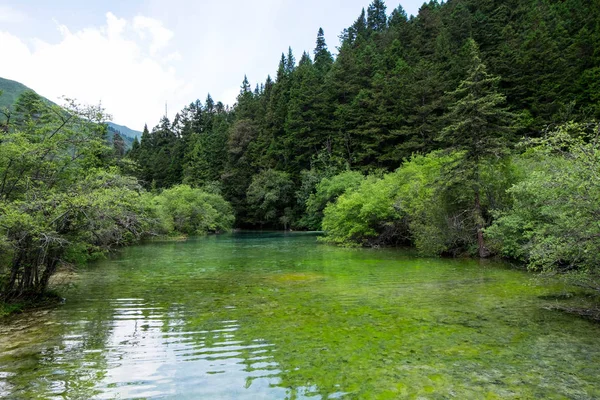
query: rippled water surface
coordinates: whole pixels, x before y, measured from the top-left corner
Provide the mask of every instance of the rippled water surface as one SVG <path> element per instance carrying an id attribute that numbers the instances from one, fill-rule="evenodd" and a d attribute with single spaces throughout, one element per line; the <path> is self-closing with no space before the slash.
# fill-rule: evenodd
<path id="1" fill-rule="evenodd" d="M 196 239 L 183 242 L 151 244 L 126 249 L 119 257 L 93 265 L 82 272 L 74 287 L 66 291 L 67 302 L 59 308 L 20 316 L 0 323 L 0 397 L 19 399 L 41 398 L 72 399 L 155 398 L 198 399 L 322 399 L 345 398 L 384 399 L 407 398 L 440 399 L 456 398 L 509 399 L 600 399 L 600 327 L 584 320 L 546 309 L 545 295 L 556 293 L 559 288 L 539 285 L 530 276 L 499 264 L 460 260 L 417 259 L 400 250 L 344 249 L 318 244 L 313 234 L 252 234 L 248 233 Z"/>

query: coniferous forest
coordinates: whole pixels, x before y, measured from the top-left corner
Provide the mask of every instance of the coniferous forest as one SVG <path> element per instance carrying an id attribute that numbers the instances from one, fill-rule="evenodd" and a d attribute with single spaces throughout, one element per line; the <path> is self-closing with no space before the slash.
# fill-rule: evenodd
<path id="1" fill-rule="evenodd" d="M 301 53 L 290 48 L 280 56 L 276 75 L 256 84 L 243 77 L 236 105 L 229 107 L 209 96 L 192 102 L 171 119 L 164 117 L 125 153 L 123 141 L 115 134 L 110 148 L 103 142 L 103 111 L 77 107 L 60 110 L 29 93 L 20 98 L 13 113 L 6 112 L 2 124 L 2 247 L 7 269 L 1 281 L 5 297 L 43 291 L 60 262 L 92 259 L 112 249 L 155 234 L 217 232 L 235 227 L 249 229 L 324 230 L 323 241 L 348 246 L 414 246 L 421 254 L 484 257 L 499 255 L 550 273 L 563 272 L 576 283 L 600 292 L 600 180 L 599 118 L 600 114 L 600 1 L 556 0 L 458 0 L 424 3 L 417 16 L 408 16 L 401 6 L 390 10 L 382 0 L 374 0 L 340 36 L 340 48 L 329 49 L 323 29 L 318 29 L 314 50 Z"/>
<path id="2" fill-rule="evenodd" d="M 600 201 L 598 142 L 600 109 L 600 2 L 571 0 L 558 2 L 543 0 L 480 1 L 464 0 L 424 3 L 417 16 L 408 17 L 401 6 L 390 11 L 382 0 L 374 0 L 341 35 L 336 57 L 327 46 L 323 29 L 318 31 L 314 50 L 300 54 L 290 49 L 281 55 L 276 75 L 254 85 L 245 76 L 234 108 L 229 108 L 211 98 L 190 103 L 171 121 L 164 116 L 153 130 L 146 130 L 127 156 L 137 164 L 136 174 L 147 189 L 159 191 L 182 183 L 222 195 L 232 204 L 238 228 L 325 230 L 325 241 L 346 245 L 414 245 L 422 254 L 491 256 L 499 254 L 545 271 L 576 271 L 577 282 L 598 290 L 600 231 L 596 225 Z"/>
<path id="3" fill-rule="evenodd" d="M 370 3 L 343 32 L 325 32 L 317 26 L 314 49 L 287 49 L 273 56 L 273 76 L 241 76 L 238 100 L 230 106 L 206 93 L 172 116 L 150 115 L 142 134 L 111 122 L 106 110 L 67 99 L 61 107 L 17 82 L 0 77 L 0 398 L 23 399 L 37 398 L 384 399 L 418 398 L 497 399 L 600 399 L 600 0 L 430 0 L 413 16 L 380 0 Z M 136 22 L 107 13 L 107 24 L 88 36 L 106 36 L 118 52 L 157 42 L 123 40 L 136 32 Z M 158 19 L 141 16 L 137 33 L 173 33 Z M 167 53 L 136 54 L 150 64 Z M 227 30 L 202 26 L 206 38 Z M 161 97 L 162 80 L 146 82 Z M 214 57 L 198 43 L 203 62 Z M 228 2 L 241 10 L 246 2 Z M 144 106 L 130 109 L 135 118 Z M 223 58 L 229 48 L 216 47 Z"/>

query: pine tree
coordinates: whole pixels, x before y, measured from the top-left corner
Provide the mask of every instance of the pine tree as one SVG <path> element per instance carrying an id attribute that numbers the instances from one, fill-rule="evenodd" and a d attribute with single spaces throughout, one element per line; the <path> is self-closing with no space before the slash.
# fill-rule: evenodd
<path id="1" fill-rule="evenodd" d="M 155 156 L 154 152 L 155 148 L 155 144 L 146 124 L 145 124 L 141 138 L 139 151 L 131 153 L 132 159 L 138 163 L 139 171 L 138 177 L 146 188 L 149 188 L 152 181 L 152 167 Z"/>
<path id="2" fill-rule="evenodd" d="M 131 151 L 129 152 L 134 153 L 138 151 L 139 151 L 140 143 L 137 136 L 135 136 L 133 141 Z"/>
<path id="3" fill-rule="evenodd" d="M 215 105 L 214 101 L 209 93 L 205 102 L 205 111 L 210 114 L 213 113 Z"/>
<path id="4" fill-rule="evenodd" d="M 266 156 L 269 160 L 269 167 L 275 167 L 281 170 L 285 170 L 286 166 L 289 161 L 283 148 L 282 139 L 284 135 L 284 126 L 288 111 L 288 106 L 291 84 L 291 76 L 286 72 L 287 66 L 286 56 L 282 53 L 278 68 L 276 80 L 270 91 L 270 98 L 266 106 L 266 112 L 264 126 L 264 133 L 260 136 L 264 137 L 262 145 L 267 145 L 265 150 Z"/>
<path id="5" fill-rule="evenodd" d="M 406 12 L 403 7 L 400 5 L 395 9 L 393 10 L 389 18 L 389 19 L 388 23 L 390 27 L 398 27 L 408 22 L 408 17 Z"/>
<path id="6" fill-rule="evenodd" d="M 153 158 L 152 163 L 149 167 L 151 174 L 151 181 L 154 187 L 159 188 L 167 188 L 181 182 L 181 178 L 183 166 L 183 155 L 181 152 L 180 143 L 176 131 L 172 128 L 177 124 L 172 124 L 168 117 L 164 116 L 153 130 L 151 134 L 154 141 Z"/>
<path id="7" fill-rule="evenodd" d="M 251 93 L 251 88 L 250 84 L 246 75 L 244 75 L 244 79 L 242 83 L 241 88 L 240 95 L 244 95 L 246 93 Z"/>
<path id="8" fill-rule="evenodd" d="M 324 77 L 326 73 L 330 70 L 331 66 L 333 63 L 333 57 L 329 51 L 327 47 L 326 42 L 324 36 L 324 32 L 322 28 L 319 29 L 316 42 L 316 46 L 314 50 L 314 64 L 317 71 L 320 76 Z"/>
<path id="9" fill-rule="evenodd" d="M 396 151 L 396 158 L 401 159 L 410 156 L 415 153 L 426 153 L 440 146 L 435 140 L 442 128 L 441 117 L 444 111 L 445 105 L 444 91 L 445 85 L 441 74 L 436 64 L 422 59 L 408 71 L 408 75 L 405 80 L 404 100 L 406 104 L 406 121 L 397 131 L 399 138 L 399 145 Z"/>
<path id="10" fill-rule="evenodd" d="M 428 3 L 424 3 L 419 10 L 418 16 L 414 21 L 414 41 L 409 45 L 423 56 L 428 57 L 434 53 L 435 48 L 436 38 L 443 23 L 440 13 L 441 7 L 436 0 L 433 0 Z"/>
<path id="11" fill-rule="evenodd" d="M 288 53 L 287 57 L 285 61 L 285 70 L 286 74 L 290 74 L 294 71 L 296 67 L 296 63 L 294 55 L 291 47 L 288 48 Z"/>
<path id="12" fill-rule="evenodd" d="M 383 0 L 374 0 L 369 6 L 367 10 L 367 26 L 369 30 L 376 32 L 380 32 L 384 31 L 387 27 L 387 22 L 386 7 Z"/>
<path id="13" fill-rule="evenodd" d="M 115 155 L 118 159 L 122 158 L 125 154 L 126 150 L 126 146 L 124 141 L 121 135 L 117 132 L 115 132 L 112 139 L 113 143 L 113 150 L 115 154 Z"/>
<path id="14" fill-rule="evenodd" d="M 485 226 L 480 199 L 480 191 L 481 185 L 479 170 L 481 163 L 486 159 L 503 157 L 508 153 L 513 116 L 503 105 L 506 100 L 505 96 L 498 91 L 499 78 L 488 73 L 485 64 L 482 62 L 478 46 L 472 38 L 465 43 L 470 56 L 470 67 L 467 76 L 450 96 L 454 101 L 446 117 L 448 124 L 439 138 L 450 148 L 457 151 L 464 152 L 463 161 L 456 171 L 462 182 L 470 186 L 474 194 L 474 216 L 478 247 L 480 257 L 486 257 L 489 253 L 485 246 L 483 235 L 483 230 Z"/>
<path id="15" fill-rule="evenodd" d="M 345 31 L 342 38 L 342 43 L 347 42 L 350 44 L 354 44 L 358 39 L 362 39 L 366 38 L 367 34 L 367 23 L 366 16 L 364 8 L 363 8 L 358 18 L 350 28 Z"/>
<path id="16" fill-rule="evenodd" d="M 287 160 L 289 160 L 286 170 L 297 176 L 301 170 L 309 168 L 311 156 L 320 149 L 320 138 L 315 131 L 315 123 L 317 118 L 316 109 L 319 83 L 317 78 L 315 69 L 309 56 L 305 51 L 294 74 L 292 80 L 285 124 L 285 136 L 283 140 Z"/>

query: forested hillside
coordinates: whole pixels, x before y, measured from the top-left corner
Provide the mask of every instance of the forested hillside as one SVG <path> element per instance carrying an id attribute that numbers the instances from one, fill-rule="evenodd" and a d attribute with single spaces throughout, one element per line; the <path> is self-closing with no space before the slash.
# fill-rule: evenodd
<path id="1" fill-rule="evenodd" d="M 408 17 L 401 7 L 389 11 L 382 0 L 374 0 L 340 36 L 341 44 L 335 57 L 327 46 L 324 32 L 319 28 L 314 51 L 301 53 L 298 62 L 292 49 L 281 55 L 276 75 L 254 85 L 244 76 L 236 105 L 230 108 L 208 96 L 190 103 L 170 121 L 165 115 L 151 131 L 147 127 L 128 153 L 126 144 L 115 134 L 110 152 L 92 134 L 93 149 L 61 142 L 48 151 L 64 157 L 73 145 L 85 158 L 72 160 L 74 169 L 90 169 L 81 161 L 88 158 L 90 166 L 123 175 L 135 175 L 155 199 L 139 215 L 164 222 L 134 234 L 135 238 L 159 232 L 193 233 L 224 230 L 231 226 L 230 203 L 238 227 L 257 228 L 325 230 L 325 241 L 346 245 L 414 245 L 422 254 L 468 254 L 486 257 L 495 254 L 525 262 L 538 269 L 585 272 L 576 279 L 597 290 L 600 286 L 600 229 L 594 223 L 600 214 L 600 185 L 596 176 L 600 160 L 597 119 L 600 115 L 600 0 L 582 0 L 432 1 L 423 5 L 417 16 Z M 58 111 L 26 91 L 20 111 L 1 120 L 6 140 L 2 157 L 4 178 L 0 194 L 13 186 L 23 191 L 4 194 L 7 207 L 27 206 L 25 178 L 42 182 L 35 163 L 52 163 L 43 152 L 18 168 L 16 154 L 22 146 L 38 146 L 36 140 L 67 128 L 59 118 L 81 125 L 66 112 Z M 6 243 L 16 240 L 9 229 Z M 13 133 L 25 135 L 22 144 Z M 107 132 L 86 126 L 87 131 Z M 67 188 L 71 174 L 62 183 Z"/>
<path id="2" fill-rule="evenodd" d="M 4 93 L 0 97 L 0 109 L 11 107 L 13 106 L 20 95 L 29 89 L 21 83 L 14 81 L 6 79 L 0 77 L 0 89 Z"/>
<path id="3" fill-rule="evenodd" d="M 572 246 L 599 246 L 595 228 L 568 235 L 561 223 L 578 220 L 583 223 L 598 212 L 592 201 L 598 193 L 585 197 L 586 210 L 559 209 L 557 199 L 571 203 L 564 193 L 577 182 L 565 182 L 565 187 L 536 192 L 529 186 L 561 179 L 586 163 L 597 166 L 595 156 L 575 151 L 578 143 L 594 151 L 595 120 L 600 116 L 600 1 L 498 0 L 458 0 L 424 3 L 417 16 L 408 17 L 401 6 L 390 11 L 382 0 L 374 0 L 340 36 L 341 44 L 335 57 L 327 46 L 323 30 L 319 29 L 314 50 L 299 55 L 290 49 L 281 56 L 276 76 L 254 85 L 244 76 L 236 105 L 231 110 L 208 96 L 204 103 L 197 100 L 178 113 L 172 122 L 164 116 L 153 130 L 145 129 L 140 143 L 135 142 L 129 156 L 138 163 L 138 176 L 147 188 L 160 189 L 183 183 L 220 192 L 234 207 L 238 227 L 324 229 L 327 240 L 346 245 L 412 244 L 426 254 L 477 254 L 483 257 L 499 253 L 552 268 L 591 263 L 560 244 L 569 235 Z M 547 197 L 523 216 L 522 190 L 530 197 L 544 192 Z M 562 164 L 563 170 L 530 182 L 533 170 L 544 175 L 547 162 Z M 582 169 L 577 181 L 584 186 L 592 177 Z M 550 215 L 533 215 L 548 206 Z"/>
<path id="4" fill-rule="evenodd" d="M 33 92 L 27 90 L 20 94 L 13 107 L 0 110 L 0 317 L 7 311 L 3 307 L 6 302 L 33 300 L 45 295 L 51 278 L 60 267 L 84 263 L 102 256 L 122 246 L 135 243 L 141 239 L 158 235 L 198 235 L 231 229 L 234 217 L 230 205 L 219 195 L 182 185 L 154 194 L 146 192 L 139 184 L 137 178 L 127 175 L 132 169 L 131 162 L 124 158 L 124 143 L 118 134 L 114 134 L 112 147 L 108 145 L 106 115 L 100 107 L 81 106 L 72 100 L 62 107 L 50 103 Z"/>
<path id="5" fill-rule="evenodd" d="M 474 41 L 499 94 L 507 99 L 504 106 L 513 114 L 510 123 L 506 120 L 507 148 L 521 137 L 537 137 L 548 125 L 574 120 L 587 120 L 600 116 L 600 27 L 600 2 L 526 0 L 494 1 L 454 0 L 441 4 L 435 1 L 424 4 L 416 17 L 408 18 L 401 6 L 389 12 L 382 1 L 376 0 L 341 35 L 341 44 L 335 60 L 326 44 L 323 31 L 319 30 L 314 52 L 301 54 L 297 63 L 292 49 L 281 57 L 276 76 L 254 86 L 244 78 L 237 104 L 230 110 L 208 97 L 205 102 L 195 101 L 176 115 L 173 121 L 163 118 L 151 132 L 146 131 L 139 146 L 130 154 L 141 166 L 140 176 L 148 187 L 162 188 L 183 182 L 198 186 L 219 184 L 224 194 L 234 204 L 239 226 L 260 226 L 283 227 L 285 221 L 299 228 L 307 199 L 322 178 L 349 169 L 367 173 L 392 171 L 413 154 L 423 154 L 452 146 L 458 138 L 442 133 L 453 123 L 451 109 L 457 100 L 453 93 L 467 76 L 472 57 L 469 39 Z M 272 182 L 272 187 L 261 185 L 264 180 Z"/>
<path id="6" fill-rule="evenodd" d="M 5 79 L 0 77 L 0 91 L 3 93 L 0 97 L 0 110 L 4 110 L 7 109 L 12 111 L 21 95 L 28 91 L 33 90 L 16 81 Z M 116 124 L 110 121 L 106 121 L 108 129 L 107 138 L 112 145 L 116 141 L 117 148 L 121 148 L 122 153 L 131 148 L 134 138 L 141 136 L 141 132 L 136 131 L 124 126 Z M 47 104 L 54 105 L 54 103 L 47 99 L 42 97 L 42 98 Z M 114 136 L 118 133 L 118 137 Z"/>

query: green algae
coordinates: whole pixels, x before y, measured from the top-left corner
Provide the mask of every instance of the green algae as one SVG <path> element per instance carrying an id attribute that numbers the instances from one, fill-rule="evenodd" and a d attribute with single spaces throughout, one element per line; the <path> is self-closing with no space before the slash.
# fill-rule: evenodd
<path id="1" fill-rule="evenodd" d="M 68 293 L 66 304 L 45 314 L 15 318 L 0 327 L 0 395 L 12 398 L 274 398 L 446 399 L 450 398 L 513 399 L 600 399 L 600 343 L 599 325 L 547 308 L 565 288 L 560 286 L 542 285 L 525 273 L 494 262 L 415 258 L 409 251 L 344 249 L 317 244 L 314 234 L 264 234 L 238 234 L 127 248 L 119 257 L 97 264 L 82 273 L 77 286 Z"/>

